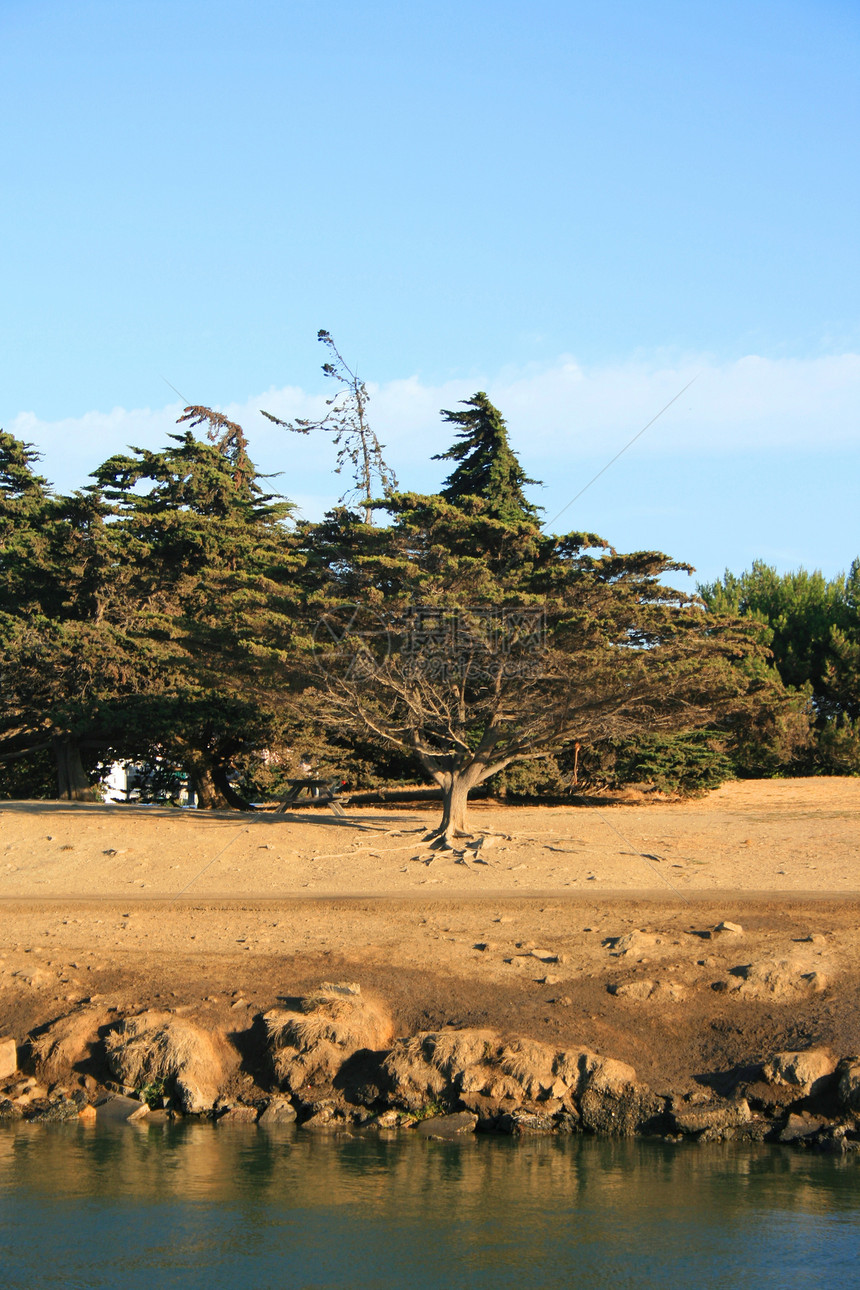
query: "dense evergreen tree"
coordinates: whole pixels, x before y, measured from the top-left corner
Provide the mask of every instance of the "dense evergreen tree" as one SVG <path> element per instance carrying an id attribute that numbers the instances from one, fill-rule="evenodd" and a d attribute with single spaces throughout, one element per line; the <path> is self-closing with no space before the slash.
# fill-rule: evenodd
<path id="1" fill-rule="evenodd" d="M 703 600 L 665 586 L 667 576 L 687 568 L 654 551 L 620 555 L 594 534 L 546 535 L 524 490 L 528 483 L 498 411 L 480 392 L 444 419 L 458 427 L 458 441 L 442 458 L 457 463 L 439 496 L 393 493 L 372 501 L 373 443 L 345 417 L 340 444 L 352 443 L 360 512 L 339 506 L 321 524 L 293 523 L 291 503 L 267 491 L 253 464 L 242 427 L 206 407 L 188 407 L 166 449 L 116 454 L 93 472 L 93 486 L 70 497 L 57 496 L 37 472 L 34 448 L 0 433 L 0 792 L 44 792 L 45 758 L 52 757 L 60 796 L 91 797 L 98 758 L 142 761 L 164 778 L 180 768 L 191 778 L 203 806 L 243 806 L 260 791 L 277 791 L 304 748 L 311 750 L 318 770 L 351 771 L 365 782 L 408 776 L 410 764 L 441 787 L 445 806 L 438 836 L 447 844 L 466 831 L 469 791 L 496 775 L 523 790 L 588 775 L 613 783 L 637 778 L 690 792 L 731 772 L 766 774 L 788 766 L 854 773 L 860 768 L 860 565 L 830 583 L 817 574 L 779 575 L 764 565 L 701 589 Z M 818 725 L 814 751 L 806 754 L 807 705 Z M 373 508 L 386 514 L 383 527 L 367 523 Z"/>
<path id="2" fill-rule="evenodd" d="M 60 796 L 85 799 L 93 794 L 83 763 L 81 738 L 88 720 L 87 714 L 102 679 L 109 675 L 114 686 L 129 669 L 129 649 L 122 630 L 105 613 L 104 577 L 113 562 L 104 524 L 105 512 L 98 500 L 78 494 L 70 498 L 55 496 L 44 479 L 32 469 L 37 457 L 31 447 L 6 434 L 0 435 L 0 650 L 2 654 L 2 696 L 0 700 L 0 763 L 8 782 L 13 764 L 52 748 Z"/>
<path id="3" fill-rule="evenodd" d="M 443 410 L 441 414 L 446 422 L 458 426 L 458 441 L 445 452 L 436 456 L 433 460 L 452 460 L 458 463 L 443 485 L 441 495 L 455 506 L 472 497 L 484 500 L 487 513 L 502 521 L 509 522 L 537 518 L 538 509 L 526 499 L 523 490 L 525 486 L 539 482 L 527 477 L 509 443 L 506 424 L 501 414 L 484 392 L 479 392 L 463 402 L 466 412 Z"/>
<path id="4" fill-rule="evenodd" d="M 246 771 L 264 749 L 276 747 L 283 726 L 281 692 L 288 674 L 284 661 L 290 633 L 294 556 L 286 523 L 292 505 L 261 490 L 240 428 L 206 409 L 187 409 L 186 419 L 210 421 L 210 439 L 201 442 L 188 430 L 160 453 L 137 449 L 113 457 L 94 472 L 95 485 L 72 498 L 56 498 L 34 473 L 25 446 L 4 440 L 0 595 L 4 693 L 0 756 L 10 759 L 52 745 L 57 757 L 60 795 L 81 798 L 93 794 L 81 756 L 175 762 L 190 773 L 203 806 L 241 805 L 244 798 L 231 781 L 244 758 Z"/>
<path id="5" fill-rule="evenodd" d="M 263 750 L 277 746 L 283 726 L 280 692 L 289 676 L 284 664 L 294 618 L 296 557 L 287 523 L 294 507 L 286 499 L 262 492 L 240 427 L 206 408 L 189 408 L 182 419 L 210 423 L 208 442 L 196 439 L 190 431 L 172 437 L 174 445 L 158 453 L 135 449 L 132 456 L 115 456 L 94 472 L 96 492 L 112 507 L 114 537 L 124 553 L 124 577 L 136 606 L 133 629 L 159 655 L 158 679 L 129 702 L 123 700 L 101 713 L 111 732 L 111 749 L 117 755 L 161 754 L 177 761 L 189 772 L 203 806 L 242 805 L 246 799 L 231 785 L 231 773 Z"/>
<path id="6" fill-rule="evenodd" d="M 750 570 L 738 576 L 727 572 L 722 580 L 699 588 L 711 611 L 734 613 L 758 625 L 761 640 L 772 650 L 774 664 L 785 684 L 809 695 L 814 706 L 816 741 L 794 758 L 794 769 L 830 773 L 860 773 L 860 560 L 854 560 L 848 574 L 827 581 L 819 571 L 809 572 L 804 569 L 782 575 L 763 562 L 755 562 Z"/>

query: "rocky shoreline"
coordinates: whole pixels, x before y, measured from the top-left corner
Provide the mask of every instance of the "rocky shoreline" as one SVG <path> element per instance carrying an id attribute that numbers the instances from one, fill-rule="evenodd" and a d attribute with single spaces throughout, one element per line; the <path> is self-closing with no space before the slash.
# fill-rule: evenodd
<path id="1" fill-rule="evenodd" d="M 469 1133 L 652 1136 L 675 1142 L 779 1142 L 836 1154 L 860 1153 L 860 1055 L 840 1055 L 823 1046 L 773 1053 L 769 1060 L 700 1077 L 684 1091 L 661 1092 L 640 1081 L 631 1065 L 584 1048 L 557 1049 L 546 1043 L 475 1028 L 444 1028 L 397 1038 L 387 1005 L 354 983 L 335 982 L 250 1018 L 244 1028 L 215 1027 L 186 1008 L 121 1016 L 114 1009 L 86 1003 L 23 1039 L 0 1039 L 0 1123 L 123 1122 L 154 1125 L 187 1116 L 206 1117 L 220 1124 L 294 1125 L 305 1132 L 341 1133 L 410 1130 L 423 1137 L 453 1138 Z"/>

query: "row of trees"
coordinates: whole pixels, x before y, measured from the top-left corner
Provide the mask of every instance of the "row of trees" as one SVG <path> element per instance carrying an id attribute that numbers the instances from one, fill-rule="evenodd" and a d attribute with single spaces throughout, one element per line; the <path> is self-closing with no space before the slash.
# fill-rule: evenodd
<path id="1" fill-rule="evenodd" d="M 772 652 L 773 662 L 785 686 L 807 697 L 811 724 L 810 737 L 784 750 L 778 769 L 797 774 L 860 774 L 860 559 L 854 559 L 849 572 L 828 580 L 819 572 L 799 571 L 781 574 L 763 562 L 755 562 L 750 570 L 738 576 L 727 572 L 722 580 L 698 588 L 710 613 L 735 615 L 757 628 L 761 642 Z"/>
<path id="2" fill-rule="evenodd" d="M 330 354 L 325 370 L 341 387 L 322 422 L 288 425 L 301 433 L 331 431 L 357 486 L 320 524 L 299 520 L 288 500 L 264 490 L 241 427 L 205 407 L 187 408 L 167 448 L 113 456 L 94 471 L 92 486 L 70 496 L 56 495 L 38 472 L 33 448 L 0 434 L 0 793 L 87 798 L 106 763 L 120 759 L 147 765 L 164 787 L 180 771 L 192 780 L 201 806 L 240 806 L 280 791 L 306 752 L 357 787 L 392 780 L 432 780 L 444 790 L 443 839 L 466 830 L 467 794 L 490 778 L 502 790 L 559 792 L 577 784 L 647 780 L 663 787 L 702 788 L 732 773 L 772 773 L 784 768 L 857 770 L 857 565 L 839 587 L 803 574 L 790 584 L 764 569 L 702 589 L 704 599 L 669 588 L 667 576 L 687 569 L 658 552 L 620 554 L 594 533 L 546 534 L 500 414 L 483 392 L 443 416 L 457 438 L 442 458 L 454 466 L 438 496 L 398 491 L 367 418 L 367 391 L 323 332 Z M 799 608 L 794 620 L 782 601 L 790 587 Z M 811 606 L 835 617 L 825 632 Z"/>

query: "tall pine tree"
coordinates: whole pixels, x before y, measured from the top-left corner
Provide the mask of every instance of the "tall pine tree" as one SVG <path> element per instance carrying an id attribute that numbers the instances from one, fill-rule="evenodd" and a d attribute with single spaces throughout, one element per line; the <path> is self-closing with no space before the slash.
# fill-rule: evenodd
<path id="1" fill-rule="evenodd" d="M 445 421 L 459 427 L 456 443 L 444 453 L 435 456 L 433 460 L 452 460 L 458 463 L 443 485 L 441 496 L 458 506 L 470 497 L 483 499 L 487 513 L 504 522 L 537 519 L 538 509 L 525 498 L 523 487 L 539 483 L 527 477 L 509 443 L 506 424 L 500 412 L 483 392 L 478 392 L 462 404 L 469 410 L 460 412 L 442 409 L 441 414 Z"/>

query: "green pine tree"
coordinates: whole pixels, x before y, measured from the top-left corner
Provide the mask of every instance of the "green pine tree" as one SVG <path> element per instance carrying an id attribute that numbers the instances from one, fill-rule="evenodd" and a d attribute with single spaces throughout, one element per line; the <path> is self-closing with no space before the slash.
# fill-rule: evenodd
<path id="1" fill-rule="evenodd" d="M 444 420 L 459 427 L 456 443 L 444 453 L 435 456 L 433 460 L 454 460 L 458 464 L 444 483 L 441 494 L 449 502 L 459 505 L 472 498 L 482 498 L 487 513 L 504 522 L 537 519 L 538 509 L 525 498 L 523 487 L 539 483 L 527 477 L 509 443 L 506 424 L 501 414 L 484 392 L 478 392 L 462 404 L 469 410 L 462 412 L 442 410 Z"/>

